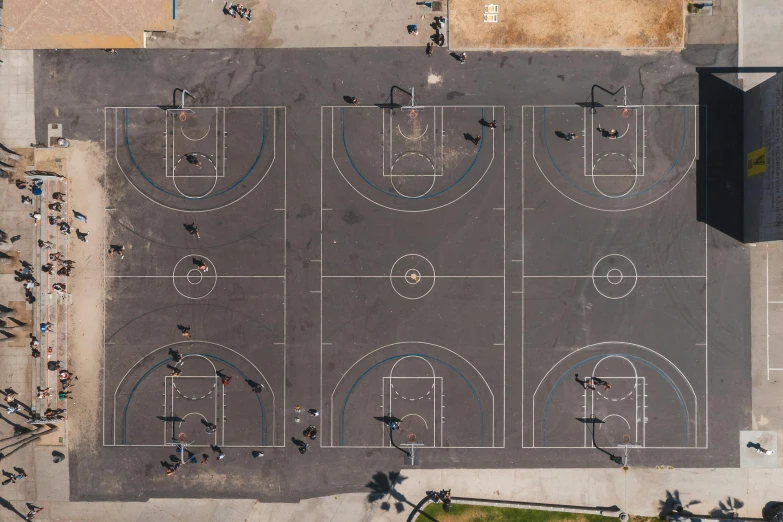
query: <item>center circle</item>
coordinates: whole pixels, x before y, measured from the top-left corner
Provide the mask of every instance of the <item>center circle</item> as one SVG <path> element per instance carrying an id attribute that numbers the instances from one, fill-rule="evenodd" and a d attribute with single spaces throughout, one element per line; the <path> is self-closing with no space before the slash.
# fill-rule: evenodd
<path id="1" fill-rule="evenodd" d="M 617 284 L 621 283 L 623 279 L 623 275 L 622 271 L 616 268 L 612 268 L 607 272 L 606 277 L 607 281 L 611 284 Z"/>
<path id="2" fill-rule="evenodd" d="M 190 299 L 201 299 L 206 297 L 212 293 L 216 286 L 218 277 L 216 266 L 210 259 L 202 255 L 194 254 L 182 257 L 175 265 L 172 275 L 173 283 L 177 292 L 183 297 Z M 207 284 L 203 285 L 199 284 L 205 279 L 213 281 L 211 285 Z M 197 267 L 203 266 L 203 271 Z M 188 283 L 186 286 L 184 282 Z"/>
<path id="3" fill-rule="evenodd" d="M 199 270 L 194 268 L 190 270 L 187 274 L 186 278 L 189 283 L 193 285 L 198 285 L 203 279 L 203 273 Z"/>
<path id="4" fill-rule="evenodd" d="M 393 289 L 400 297 L 411 300 L 415 300 L 425 297 L 433 288 L 436 280 L 434 267 L 430 261 L 423 256 L 416 254 L 407 254 L 402 256 L 394 262 L 390 271 L 389 278 Z M 428 284 L 418 284 L 426 279 Z M 404 280 L 406 284 L 401 284 Z"/>
<path id="5" fill-rule="evenodd" d="M 638 279 L 638 273 L 635 264 L 627 257 L 621 254 L 607 254 L 599 259 L 593 268 L 591 277 L 595 290 L 604 297 L 610 299 L 621 299 L 629 295 L 635 289 Z"/>

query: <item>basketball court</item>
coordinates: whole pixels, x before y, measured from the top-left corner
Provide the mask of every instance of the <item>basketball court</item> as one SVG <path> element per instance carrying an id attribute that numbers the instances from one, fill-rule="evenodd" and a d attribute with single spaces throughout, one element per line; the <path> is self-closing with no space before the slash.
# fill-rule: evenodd
<path id="1" fill-rule="evenodd" d="M 523 107 L 524 245 L 524 446 L 538 448 L 612 448 L 633 447 L 643 449 L 708 448 L 707 403 L 707 296 L 707 228 L 695 220 L 696 180 L 698 106 L 623 105 L 614 107 L 540 106 Z M 583 387 L 578 381 L 592 376 L 610 384 Z M 572 140 L 565 139 L 569 132 L 578 135 Z"/>
<path id="2" fill-rule="evenodd" d="M 393 443 L 406 448 L 502 448 L 505 444 L 505 126 L 504 107 L 424 106 L 395 108 L 322 107 L 321 244 L 320 266 L 321 325 L 322 447 L 385 448 L 395 451 Z M 400 419 L 401 430 L 389 432 L 388 419 Z"/>
<path id="3" fill-rule="evenodd" d="M 286 168 L 285 141 L 286 111 L 280 107 L 205 107 L 163 110 L 157 107 L 106 107 L 106 187 L 109 203 L 105 213 L 105 350 L 103 445 L 108 446 L 173 446 L 184 442 L 194 447 L 255 447 L 284 445 L 285 364 Z M 107 254 L 112 245 L 124 246 L 124 259 Z M 183 336 L 180 327 L 190 327 L 191 338 Z M 263 387 L 259 394 L 252 390 L 259 385 Z M 213 433 L 207 425 L 217 425 Z"/>

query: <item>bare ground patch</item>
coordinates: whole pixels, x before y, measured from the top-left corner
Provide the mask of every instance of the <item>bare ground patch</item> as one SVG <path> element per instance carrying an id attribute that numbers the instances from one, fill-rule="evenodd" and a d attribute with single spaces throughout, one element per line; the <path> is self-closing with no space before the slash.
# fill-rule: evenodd
<path id="1" fill-rule="evenodd" d="M 483 20 L 485 6 L 494 0 L 451 0 L 449 4 L 450 49 L 493 48 L 609 48 L 615 49 L 678 48 L 684 47 L 684 9 L 682 0 L 661 0 L 654 2 L 639 0 L 583 0 L 579 2 L 553 2 L 549 0 L 515 0 L 499 3 L 499 22 L 486 24 Z"/>

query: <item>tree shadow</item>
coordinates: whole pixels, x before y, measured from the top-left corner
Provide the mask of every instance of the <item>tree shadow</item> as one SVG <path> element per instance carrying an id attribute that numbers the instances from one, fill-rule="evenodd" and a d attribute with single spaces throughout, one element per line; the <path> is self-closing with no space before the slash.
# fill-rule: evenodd
<path id="1" fill-rule="evenodd" d="M 783 519 L 783 503 L 779 501 L 771 501 L 766 503 L 762 509 L 762 516 L 764 520 L 777 522 Z"/>
<path id="2" fill-rule="evenodd" d="M 393 505 L 396 512 L 400 513 L 404 511 L 405 503 L 416 510 L 416 506 L 395 489 L 395 485 L 407 479 L 407 477 L 401 475 L 400 472 L 391 471 L 387 474 L 381 471 L 379 471 L 372 475 L 371 481 L 364 486 L 370 490 L 367 498 L 368 502 L 373 503 L 391 496 L 394 501 Z M 390 511 L 392 504 L 385 499 L 380 505 L 380 508 L 385 511 Z"/>
<path id="3" fill-rule="evenodd" d="M 744 502 L 738 499 L 731 497 L 726 497 L 726 501 L 720 501 L 717 508 L 712 509 L 709 513 L 710 516 L 716 518 L 736 518 L 738 515 L 738 511 L 744 506 Z"/>
<path id="4" fill-rule="evenodd" d="M 659 519 L 665 520 L 668 515 L 676 514 L 683 517 L 693 516 L 693 513 L 685 508 L 702 503 L 698 500 L 693 500 L 684 505 L 680 499 L 678 489 L 670 492 L 667 489 L 665 498 L 659 501 Z"/>

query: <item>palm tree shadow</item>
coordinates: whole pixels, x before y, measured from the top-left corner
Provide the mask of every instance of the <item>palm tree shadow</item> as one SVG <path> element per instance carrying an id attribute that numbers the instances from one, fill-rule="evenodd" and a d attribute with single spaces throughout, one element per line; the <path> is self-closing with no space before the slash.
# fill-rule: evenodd
<path id="1" fill-rule="evenodd" d="M 684 508 L 702 503 L 698 500 L 693 500 L 684 505 L 683 504 L 680 499 L 678 490 L 670 491 L 666 490 L 666 499 L 659 501 L 659 517 L 661 520 L 665 520 L 667 516 L 676 513 L 680 516 L 685 517 L 693 516 L 693 513 Z"/>
<path id="2" fill-rule="evenodd" d="M 731 497 L 727 497 L 725 502 L 720 500 L 718 507 L 709 512 L 709 516 L 716 518 L 736 518 L 738 514 L 738 510 L 744 506 L 744 502 L 738 499 Z"/>
<path id="3" fill-rule="evenodd" d="M 381 471 L 379 471 L 373 474 L 371 481 L 364 486 L 370 490 L 367 498 L 368 502 L 372 503 L 391 497 L 394 501 L 394 507 L 397 513 L 403 512 L 405 504 L 413 508 L 417 507 L 406 499 L 407 498 L 395 489 L 395 485 L 407 479 L 398 472 L 391 471 L 387 474 Z M 392 504 L 386 500 L 381 503 L 380 508 L 385 511 L 390 511 Z"/>

